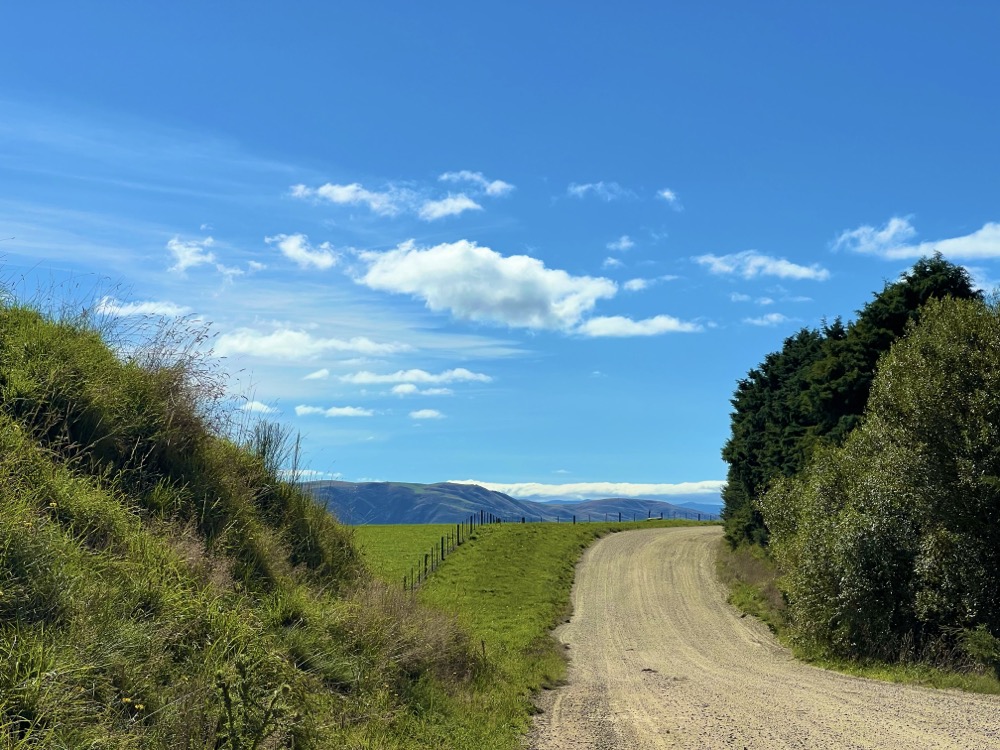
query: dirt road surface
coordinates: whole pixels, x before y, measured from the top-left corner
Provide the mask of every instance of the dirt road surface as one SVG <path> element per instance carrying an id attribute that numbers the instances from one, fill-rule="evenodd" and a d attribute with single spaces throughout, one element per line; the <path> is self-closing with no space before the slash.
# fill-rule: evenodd
<path id="1" fill-rule="evenodd" d="M 641 750 L 647 748 L 853 749 L 922 750 L 1000 750 L 1000 698 L 890 684 L 833 673 L 796 662 L 761 623 L 738 612 L 725 601 L 726 592 L 715 576 L 714 557 L 721 531 L 718 527 L 643 530 L 609 535 L 590 548 L 579 566 L 574 591 L 574 616 L 556 634 L 569 648 L 571 664 L 567 686 L 545 693 L 528 746 L 536 750 Z"/>

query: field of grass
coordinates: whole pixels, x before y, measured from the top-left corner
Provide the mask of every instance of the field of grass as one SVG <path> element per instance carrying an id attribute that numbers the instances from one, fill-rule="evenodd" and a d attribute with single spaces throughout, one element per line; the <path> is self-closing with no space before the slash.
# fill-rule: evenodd
<path id="1" fill-rule="evenodd" d="M 455 524 L 402 524 L 400 525 L 367 525 L 353 527 L 354 538 L 366 564 L 373 573 L 388 584 L 402 586 L 403 575 L 409 576 L 411 571 L 432 547 L 439 544 L 442 536 L 455 531 Z"/>
<path id="2" fill-rule="evenodd" d="M 789 647 L 797 657 L 816 666 L 862 677 L 946 689 L 957 689 L 979 693 L 1000 694 L 1000 680 L 996 675 L 974 671 L 966 672 L 939 668 L 919 663 L 890 663 L 871 661 L 864 662 L 826 658 L 805 652 L 795 647 L 791 640 L 784 602 L 778 586 L 780 571 L 760 547 L 741 546 L 733 550 L 725 542 L 721 542 L 717 559 L 717 568 L 720 579 L 730 588 L 729 602 L 740 610 L 765 622 L 783 644 Z"/>

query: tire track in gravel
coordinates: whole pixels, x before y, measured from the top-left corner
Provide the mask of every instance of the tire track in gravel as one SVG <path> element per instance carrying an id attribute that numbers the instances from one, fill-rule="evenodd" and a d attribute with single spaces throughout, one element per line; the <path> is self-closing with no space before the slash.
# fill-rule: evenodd
<path id="1" fill-rule="evenodd" d="M 528 746 L 536 750 L 642 750 L 646 748 L 773 749 L 1000 750 L 1000 698 L 879 682 L 818 669 L 794 660 L 760 621 L 741 615 L 725 601 L 726 591 L 715 575 L 714 557 L 721 532 L 719 526 L 642 530 L 609 535 L 590 547 L 579 565 L 573 594 L 574 614 L 570 622 L 557 630 L 557 637 L 569 646 L 571 659 L 568 684 L 543 695 Z"/>

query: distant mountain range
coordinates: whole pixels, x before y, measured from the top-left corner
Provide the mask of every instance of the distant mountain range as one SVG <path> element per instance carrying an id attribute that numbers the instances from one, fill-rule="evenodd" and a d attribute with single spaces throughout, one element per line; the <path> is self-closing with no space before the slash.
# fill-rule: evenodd
<path id="1" fill-rule="evenodd" d="M 301 485 L 342 522 L 353 525 L 383 524 L 455 523 L 484 511 L 509 521 L 531 520 L 570 521 L 574 515 L 580 520 L 617 520 L 619 512 L 623 520 L 643 519 L 649 517 L 705 519 L 718 517 L 719 507 L 702 502 L 705 496 L 695 495 L 679 504 L 650 499 L 628 498 L 610 498 L 597 500 L 540 502 L 518 499 L 477 485 L 449 483 L 424 484 L 389 482 L 372 482 L 312 481 Z"/>

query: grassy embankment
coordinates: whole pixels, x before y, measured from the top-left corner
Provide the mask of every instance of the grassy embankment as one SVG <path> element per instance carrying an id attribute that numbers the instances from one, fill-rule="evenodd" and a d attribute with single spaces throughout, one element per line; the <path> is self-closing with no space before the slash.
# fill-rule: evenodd
<path id="1" fill-rule="evenodd" d="M 724 540 L 719 547 L 717 566 L 720 579 L 730 588 L 729 602 L 741 610 L 764 621 L 783 644 L 789 647 L 798 658 L 816 666 L 862 677 L 945 689 L 949 688 L 981 693 L 1000 694 L 1000 680 L 997 676 L 979 671 L 958 671 L 954 669 L 936 667 L 925 663 L 907 662 L 891 663 L 823 658 L 800 649 L 792 641 L 783 598 L 780 589 L 780 572 L 762 547 L 742 545 L 733 550 Z"/>
<path id="2" fill-rule="evenodd" d="M 563 651 L 548 632 L 568 616 L 575 565 L 585 548 L 601 535 L 629 529 L 689 525 L 695 523 L 679 520 L 629 523 L 559 523 L 505 524 L 480 527 L 470 541 L 456 550 L 418 592 L 417 600 L 437 610 L 452 613 L 482 652 L 490 677 L 479 681 L 453 726 L 450 747 L 517 748 L 534 710 L 530 697 L 536 691 L 559 684 L 565 675 L 566 662 Z M 413 526 L 378 526 L 365 528 L 362 546 L 376 570 L 384 570 L 388 582 L 402 578 L 402 566 L 424 550 L 425 542 Z"/>
<path id="3" fill-rule="evenodd" d="M 268 424 L 240 425 L 226 407 L 224 384 L 200 351 L 202 331 L 166 327 L 147 341 L 113 351 L 87 314 L 58 319 L 8 301 L 0 311 L 0 748 L 437 748 L 477 684 L 491 684 L 478 647 L 447 617 L 375 579 L 363 566 L 350 533 L 307 496 L 279 478 L 294 451 L 280 429 Z"/>

